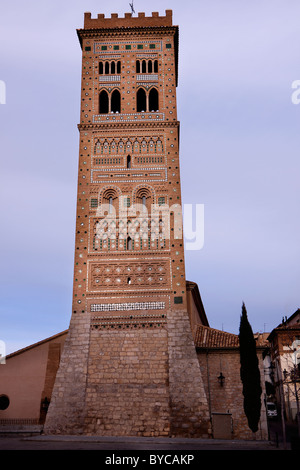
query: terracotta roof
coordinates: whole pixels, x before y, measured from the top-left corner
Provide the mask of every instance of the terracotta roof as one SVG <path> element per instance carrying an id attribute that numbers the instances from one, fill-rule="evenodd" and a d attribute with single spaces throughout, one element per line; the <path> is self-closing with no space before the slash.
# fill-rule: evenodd
<path id="1" fill-rule="evenodd" d="M 239 339 L 237 335 L 207 327 L 200 324 L 197 328 L 195 336 L 195 346 L 198 348 L 233 348 L 231 347 L 238 348 L 239 346 Z"/>

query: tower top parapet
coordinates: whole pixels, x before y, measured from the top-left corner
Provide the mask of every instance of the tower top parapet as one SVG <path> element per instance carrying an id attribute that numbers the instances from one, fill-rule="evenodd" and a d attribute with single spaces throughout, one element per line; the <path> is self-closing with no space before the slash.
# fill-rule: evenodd
<path id="1" fill-rule="evenodd" d="M 119 17 L 117 13 L 112 13 L 110 18 L 106 18 L 104 14 L 98 14 L 96 18 L 92 18 L 90 12 L 85 12 L 84 17 L 84 29 L 97 29 L 108 28 L 131 27 L 155 27 L 164 26 L 162 27 L 172 26 L 172 17 L 173 13 L 172 10 L 165 10 L 166 16 L 160 16 L 158 12 L 152 12 L 152 16 L 147 17 L 144 12 L 139 12 L 137 17 L 133 17 L 131 13 L 125 13 L 125 17 Z"/>

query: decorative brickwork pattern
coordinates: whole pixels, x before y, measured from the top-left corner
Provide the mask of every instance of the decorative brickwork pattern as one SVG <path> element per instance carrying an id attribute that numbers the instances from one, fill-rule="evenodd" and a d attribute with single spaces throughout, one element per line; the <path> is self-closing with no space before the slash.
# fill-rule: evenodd
<path id="1" fill-rule="evenodd" d="M 162 18 L 155 12 L 150 18 L 141 13 L 136 17 L 126 14 L 124 19 L 113 13 L 110 19 L 100 15 L 94 20 L 89 13 L 85 14 L 84 29 L 77 30 L 82 52 L 82 77 L 78 185 L 72 318 L 53 392 L 44 430 L 48 433 L 154 436 L 209 436 L 210 430 L 206 397 L 192 339 L 187 306 L 182 225 L 179 152 L 179 123 L 177 119 L 176 93 L 178 65 L 178 27 L 172 25 L 172 12 L 168 9 Z"/>

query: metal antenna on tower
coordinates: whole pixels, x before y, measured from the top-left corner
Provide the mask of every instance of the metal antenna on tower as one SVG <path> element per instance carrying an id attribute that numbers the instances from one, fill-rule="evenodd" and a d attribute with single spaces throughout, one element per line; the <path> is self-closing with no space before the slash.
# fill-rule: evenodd
<path id="1" fill-rule="evenodd" d="M 133 4 L 133 0 L 132 3 L 129 3 L 130 7 L 131 7 L 132 13 L 136 13 L 135 12 Z"/>

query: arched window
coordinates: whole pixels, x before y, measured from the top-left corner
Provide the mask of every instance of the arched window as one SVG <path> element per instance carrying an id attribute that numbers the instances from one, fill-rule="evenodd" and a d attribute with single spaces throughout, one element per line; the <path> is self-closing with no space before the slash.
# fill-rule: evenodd
<path id="1" fill-rule="evenodd" d="M 154 62 L 154 73 L 158 73 L 158 62 L 156 59 Z"/>
<path id="2" fill-rule="evenodd" d="M 151 213 L 151 209 L 152 199 L 150 191 L 146 188 L 141 188 L 137 191 L 136 198 L 137 210 L 142 210 L 143 213 L 148 213 L 149 217 Z"/>
<path id="3" fill-rule="evenodd" d="M 140 88 L 137 92 L 137 112 L 147 111 L 146 110 L 146 93 L 144 89 Z"/>
<path id="4" fill-rule="evenodd" d="M 142 62 L 142 73 L 146 73 L 147 72 L 146 67 L 146 62 L 144 59 Z"/>
<path id="5" fill-rule="evenodd" d="M 6 395 L 1 395 L 0 398 L 0 410 L 5 410 L 9 407 L 10 401 L 8 396 Z"/>
<path id="6" fill-rule="evenodd" d="M 126 247 L 128 251 L 132 250 L 132 241 L 131 237 L 128 237 L 127 240 Z M 129 277 L 128 279 L 130 279 Z"/>
<path id="7" fill-rule="evenodd" d="M 120 113 L 121 103 L 121 98 L 120 93 L 118 90 L 114 90 L 111 96 L 111 111 L 115 113 L 117 112 Z"/>
<path id="8" fill-rule="evenodd" d="M 105 74 L 109 74 L 109 62 L 105 62 Z"/>
<path id="9" fill-rule="evenodd" d="M 150 91 L 149 96 L 149 111 L 158 111 L 159 109 L 158 91 L 154 88 L 153 87 Z"/>
<path id="10" fill-rule="evenodd" d="M 152 73 L 152 60 L 149 60 L 148 63 L 148 73 Z"/>
<path id="11" fill-rule="evenodd" d="M 159 233 L 162 233 L 163 231 L 163 221 L 160 217 L 159 224 Z"/>
<path id="12" fill-rule="evenodd" d="M 129 154 L 127 157 L 127 168 L 131 168 L 131 157 Z"/>
<path id="13" fill-rule="evenodd" d="M 118 197 L 117 192 L 112 188 L 108 188 L 110 189 L 105 190 L 102 196 L 102 200 L 101 203 L 105 205 L 104 207 L 104 211 L 111 215 L 113 215 L 118 212 Z"/>
<path id="14" fill-rule="evenodd" d="M 140 62 L 138 59 L 136 62 L 136 73 L 140 73 Z"/>
<path id="15" fill-rule="evenodd" d="M 102 90 L 99 96 L 99 114 L 107 114 L 109 111 L 109 100 L 107 92 L 104 90 Z"/>
<path id="16" fill-rule="evenodd" d="M 117 64 L 117 74 L 120 74 L 121 72 L 121 61 L 118 61 Z"/>
<path id="17" fill-rule="evenodd" d="M 111 74 L 115 74 L 115 62 L 111 62 Z"/>
<path id="18" fill-rule="evenodd" d="M 113 198 L 111 197 L 109 197 L 109 213 L 111 214 L 113 211 Z"/>
<path id="19" fill-rule="evenodd" d="M 103 64 L 103 62 L 99 62 L 99 74 L 102 75 L 104 71 Z"/>

